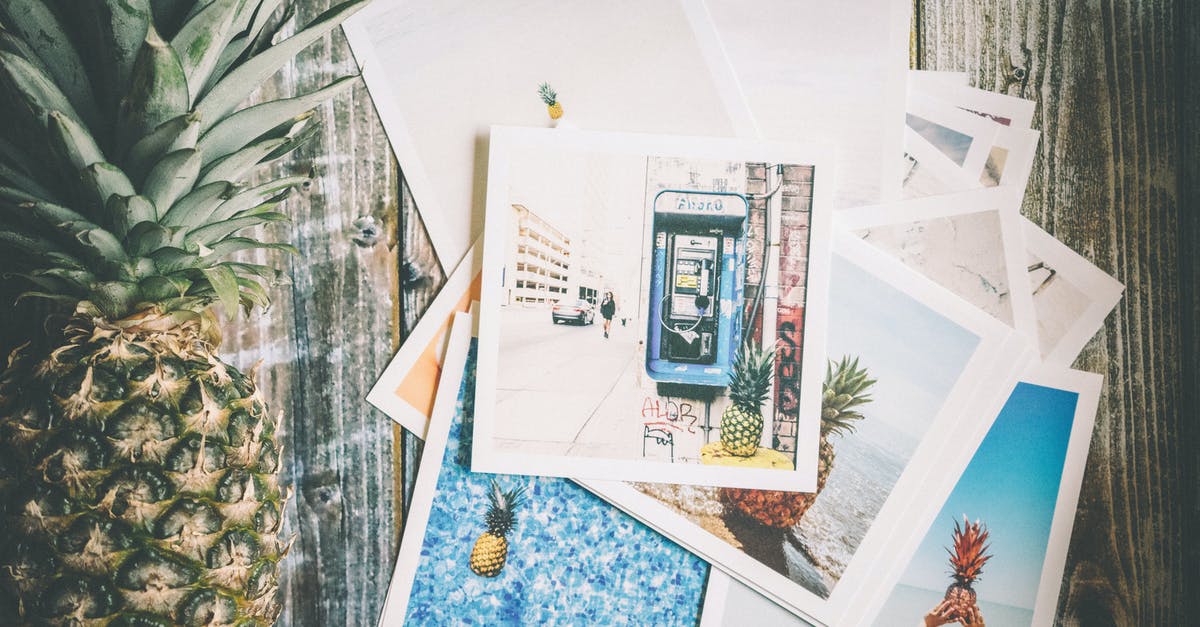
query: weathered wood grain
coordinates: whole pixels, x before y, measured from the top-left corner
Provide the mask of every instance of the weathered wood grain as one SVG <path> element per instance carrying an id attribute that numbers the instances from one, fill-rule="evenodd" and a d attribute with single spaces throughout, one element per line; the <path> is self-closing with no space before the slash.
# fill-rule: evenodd
<path id="1" fill-rule="evenodd" d="M 318 111 L 319 136 L 275 169 L 295 173 L 312 172 L 313 184 L 284 203 L 294 223 L 280 227 L 279 238 L 295 243 L 301 255 L 286 261 L 293 284 L 274 289 L 274 306 L 265 314 L 229 323 L 223 348 L 233 362 L 247 366 L 262 358 L 260 382 L 270 405 L 283 414 L 285 479 L 296 491 L 285 513 L 284 532 L 297 538 L 283 567 L 281 582 L 285 609 L 280 625 L 369 625 L 378 621 L 398 546 L 399 506 L 395 463 L 397 448 L 390 420 L 364 402 L 365 394 L 397 345 L 396 311 L 399 291 L 399 255 L 394 237 L 399 209 L 400 175 L 365 88 L 361 86 Z M 309 48 L 263 87 L 260 97 L 286 96 L 312 90 L 357 69 L 340 29 Z M 295 25 L 307 23 L 332 3 L 327 0 L 296 2 Z"/>
<path id="2" fill-rule="evenodd" d="M 1104 373 L 1106 380 L 1074 530 L 1057 618 L 1065 624 L 1160 625 L 1192 623 L 1182 611 L 1185 575 L 1195 574 L 1195 565 L 1183 563 L 1185 520 L 1184 493 L 1196 490 L 1183 474 L 1184 455 L 1193 455 L 1194 441 L 1182 441 L 1181 342 L 1184 324 L 1180 298 L 1180 202 L 1177 173 L 1179 155 L 1174 13 L 1179 3 L 1058 0 L 919 0 L 917 60 L 921 69 L 969 71 L 977 86 L 1038 101 L 1034 125 L 1044 133 L 1023 209 L 1028 217 L 1126 284 L 1125 298 L 1077 362 L 1079 368 Z"/>
<path id="3" fill-rule="evenodd" d="M 401 337 L 407 337 L 428 306 L 436 296 L 445 281 L 447 272 L 452 272 L 453 268 L 442 269 L 419 215 L 417 207 L 406 184 L 401 189 L 400 231 L 401 235 L 402 253 L 400 272 L 401 276 L 402 296 L 398 313 L 401 332 Z M 410 432 L 397 427 L 395 431 L 401 446 L 401 455 L 397 460 L 404 511 L 408 510 L 423 442 Z"/>
<path id="4" fill-rule="evenodd" d="M 1200 210 L 1200 140 L 1200 75 L 1195 70 L 1200 67 L 1200 3 L 1186 2 L 1179 5 L 1176 12 L 1177 51 L 1176 58 L 1176 78 L 1178 82 L 1178 110 L 1180 146 L 1177 166 L 1180 178 L 1180 218 L 1179 241 L 1181 320 L 1181 386 L 1183 391 L 1180 441 L 1184 451 L 1184 488 L 1180 497 L 1184 510 L 1184 582 L 1182 616 L 1196 616 L 1200 610 L 1200 542 L 1195 538 L 1196 521 L 1200 521 L 1200 449 L 1196 445 L 1200 440 Z"/>

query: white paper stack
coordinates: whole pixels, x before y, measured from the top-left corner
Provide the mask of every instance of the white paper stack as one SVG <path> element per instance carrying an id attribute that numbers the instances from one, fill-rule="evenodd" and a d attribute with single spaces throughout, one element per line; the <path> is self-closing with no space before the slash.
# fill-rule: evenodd
<path id="1" fill-rule="evenodd" d="M 456 269 L 367 399 L 427 442 L 382 624 L 478 623 L 495 624 L 1049 624 L 1053 618 L 1102 378 L 1069 368 L 1121 297 L 1121 284 L 1021 215 L 1039 143 L 1036 102 L 972 88 L 965 73 L 907 71 L 909 3 L 863 0 L 846 3 L 708 0 L 600 3 L 461 3 L 376 1 L 345 28 L 441 262 Z M 767 347 L 770 384 L 761 394 L 759 422 L 736 416 L 747 404 L 743 347 L 749 340 Z M 537 97 L 541 83 L 552 84 L 563 118 Z"/>

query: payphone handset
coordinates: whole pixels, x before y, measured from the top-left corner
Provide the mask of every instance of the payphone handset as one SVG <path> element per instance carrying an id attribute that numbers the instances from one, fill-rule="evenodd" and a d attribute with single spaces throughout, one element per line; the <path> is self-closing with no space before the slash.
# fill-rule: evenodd
<path id="1" fill-rule="evenodd" d="M 667 190 L 655 198 L 653 255 L 647 353 L 647 372 L 658 381 L 716 386 L 725 386 L 740 332 L 742 285 L 744 281 L 744 233 L 748 204 L 742 195 L 730 193 Z"/>
<path id="2" fill-rule="evenodd" d="M 720 238 L 708 236 L 675 235 L 673 239 L 672 252 L 673 275 L 671 279 L 670 306 L 667 316 L 669 320 L 690 321 L 713 316 L 712 305 L 718 290 L 720 264 L 718 256 Z"/>

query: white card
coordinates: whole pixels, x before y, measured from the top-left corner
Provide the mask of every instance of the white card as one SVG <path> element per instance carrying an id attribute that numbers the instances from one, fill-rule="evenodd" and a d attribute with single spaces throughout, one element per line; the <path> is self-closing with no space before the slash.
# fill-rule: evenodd
<path id="1" fill-rule="evenodd" d="M 473 468 L 480 471 L 631 480 L 651 478 L 666 482 L 808 490 L 815 486 L 831 212 L 827 205 L 829 152 L 819 147 L 759 141 L 496 127 L 492 134 L 484 263 L 477 421 Z M 764 413 L 767 422 L 743 456 L 729 451 L 717 432 L 725 407 L 732 364 L 741 342 L 759 323 L 769 332 L 761 340 L 768 348 L 779 343 L 777 405 Z M 610 338 L 602 333 L 605 293 L 615 298 Z M 764 249 L 761 242 L 766 230 L 779 245 Z"/>
<path id="2" fill-rule="evenodd" d="M 493 124 L 550 125 L 547 107 L 538 99 L 538 85 L 548 81 L 557 92 L 567 122 L 587 129 L 729 136 L 738 130 L 737 112 L 727 111 L 727 99 L 738 91 L 736 85 L 716 84 L 705 60 L 705 47 L 713 43 L 697 41 L 682 3 L 627 0 L 599 3 L 536 0 L 519 3 L 481 3 L 468 0 L 376 0 L 346 22 L 344 29 L 438 257 L 447 268 L 455 266 L 482 230 L 488 129 Z"/>
<path id="3" fill-rule="evenodd" d="M 584 481 L 585 485 L 791 611 L 813 622 L 835 624 L 871 593 L 877 565 L 889 563 L 896 549 L 891 540 L 895 530 L 921 521 L 912 504 L 923 500 L 922 487 L 932 473 L 955 473 L 960 469 L 940 456 L 964 437 L 981 437 L 1023 367 L 1033 356 L 1026 342 L 1006 326 L 859 239 L 837 233 L 827 347 L 831 359 L 856 358 L 875 382 L 869 391 L 872 401 L 857 408 L 865 417 L 856 423 L 857 432 L 829 437 L 836 458 L 827 484 L 791 526 L 779 529 L 768 525 L 792 523 L 784 512 L 801 510 L 794 502 L 765 493 L 766 505 L 744 509 L 756 499 L 752 493 L 680 486 Z"/>

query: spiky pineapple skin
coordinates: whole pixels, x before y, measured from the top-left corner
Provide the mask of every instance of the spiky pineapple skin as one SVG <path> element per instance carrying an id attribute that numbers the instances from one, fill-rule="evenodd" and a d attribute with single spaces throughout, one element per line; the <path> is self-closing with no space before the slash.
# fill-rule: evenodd
<path id="1" fill-rule="evenodd" d="M 165 329 L 125 328 L 98 320 L 76 318 L 66 327 L 60 345 L 38 359 L 27 350 L 16 350 L 0 378 L 0 513 L 12 535 L 0 553 L 0 625 L 73 624 L 85 619 L 101 624 L 270 624 L 278 617 L 277 565 L 287 548 L 278 538 L 285 498 L 278 485 L 279 456 L 273 421 L 252 379 L 219 359 L 213 337 L 196 322 Z"/>
<path id="2" fill-rule="evenodd" d="M 759 413 L 747 411 L 731 404 L 723 413 L 720 423 L 720 439 L 723 446 L 730 454 L 745 457 L 753 455 L 758 449 L 764 424 L 763 416 Z"/>
<path id="3" fill-rule="evenodd" d="M 961 621 L 968 618 L 972 609 L 975 605 L 977 601 L 977 592 L 968 584 L 955 583 L 950 585 L 945 592 L 944 598 L 950 605 L 947 617 L 953 621 Z"/>
<path id="4" fill-rule="evenodd" d="M 508 550 L 508 540 L 503 536 L 486 532 L 478 537 L 472 549 L 469 562 L 471 570 L 478 575 L 485 577 L 495 577 L 501 572 L 506 562 Z"/>
<path id="5" fill-rule="evenodd" d="M 778 529 L 788 529 L 796 525 L 815 502 L 818 495 L 824 487 L 832 468 L 834 457 L 834 449 L 825 438 L 822 438 L 820 451 L 816 492 L 809 493 L 733 488 L 721 488 L 719 492 L 721 500 L 726 507 L 745 517 L 765 526 Z"/>
<path id="6" fill-rule="evenodd" d="M 563 114 L 563 108 L 561 103 L 556 102 L 552 104 L 547 106 L 548 112 L 551 119 L 556 120 L 560 119 Z"/>

